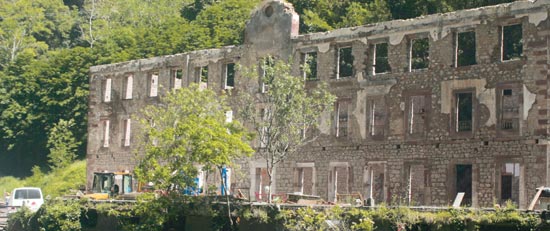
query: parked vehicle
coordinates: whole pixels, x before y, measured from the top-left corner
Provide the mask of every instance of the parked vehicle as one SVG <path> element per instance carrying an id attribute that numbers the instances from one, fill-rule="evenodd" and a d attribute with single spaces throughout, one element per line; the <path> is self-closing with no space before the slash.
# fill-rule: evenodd
<path id="1" fill-rule="evenodd" d="M 8 213 L 13 213 L 17 211 L 20 207 L 24 206 L 29 208 L 32 212 L 36 212 L 41 206 L 44 202 L 43 196 L 42 192 L 40 188 L 30 187 L 25 187 L 19 188 L 14 189 L 9 200 Z"/>

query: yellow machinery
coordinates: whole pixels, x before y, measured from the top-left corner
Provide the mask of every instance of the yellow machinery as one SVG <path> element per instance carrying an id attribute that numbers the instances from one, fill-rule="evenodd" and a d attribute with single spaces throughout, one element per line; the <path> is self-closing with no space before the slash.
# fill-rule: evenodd
<path id="1" fill-rule="evenodd" d="M 128 172 L 95 172 L 93 179 L 93 184 L 91 190 L 84 197 L 96 200 L 103 200 L 112 199 L 120 197 L 124 195 L 129 195 L 135 192 L 133 188 L 133 179 L 132 175 Z"/>

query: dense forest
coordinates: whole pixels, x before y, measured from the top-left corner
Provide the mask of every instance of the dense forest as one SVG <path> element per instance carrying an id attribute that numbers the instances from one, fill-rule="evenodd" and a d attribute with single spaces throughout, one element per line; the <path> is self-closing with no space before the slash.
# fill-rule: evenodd
<path id="1" fill-rule="evenodd" d="M 23 176 L 30 175 L 32 166 L 36 165 L 42 168 L 51 168 L 52 157 L 48 166 L 48 156 L 61 152 L 70 152 L 80 158 L 85 157 L 86 147 L 88 85 L 88 71 L 90 66 L 217 47 L 242 43 L 244 26 L 251 12 L 262 0 L 60 0 L 0 0 L 0 176 L 7 175 Z M 430 14 L 509 2 L 514 0 L 293 0 L 287 0 L 294 5 L 301 18 L 300 33 L 316 32 L 394 19 L 410 18 Z"/>

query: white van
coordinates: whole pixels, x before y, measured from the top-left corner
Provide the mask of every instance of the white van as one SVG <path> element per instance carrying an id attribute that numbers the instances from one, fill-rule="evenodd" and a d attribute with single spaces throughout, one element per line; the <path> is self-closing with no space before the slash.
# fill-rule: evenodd
<path id="1" fill-rule="evenodd" d="M 18 188 L 14 189 L 11 195 L 9 202 L 8 213 L 13 213 L 17 211 L 19 207 L 25 206 L 29 208 L 32 212 L 36 212 L 41 206 L 44 202 L 43 195 L 40 188 L 28 187 Z"/>

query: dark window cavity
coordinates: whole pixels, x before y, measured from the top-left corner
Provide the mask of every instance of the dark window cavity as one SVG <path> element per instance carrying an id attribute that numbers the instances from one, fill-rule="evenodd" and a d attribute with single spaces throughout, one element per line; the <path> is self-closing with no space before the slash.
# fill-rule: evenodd
<path id="1" fill-rule="evenodd" d="M 225 74 L 225 89 L 230 89 L 234 87 L 235 85 L 235 64 L 233 63 L 228 63 L 227 65 L 226 63 Z"/>
<path id="2" fill-rule="evenodd" d="M 352 77 L 353 73 L 353 66 L 354 58 L 352 54 L 352 47 L 343 47 L 338 49 L 338 69 L 337 78 L 343 78 Z"/>
<path id="3" fill-rule="evenodd" d="M 522 56 L 523 49 L 522 26 L 521 24 L 514 24 L 516 25 L 504 26 L 502 28 L 502 34 L 501 38 L 502 44 L 502 61 L 518 59 Z"/>
<path id="4" fill-rule="evenodd" d="M 386 73 L 391 71 L 388 59 L 388 43 L 379 43 L 374 45 L 373 54 L 374 59 L 373 60 L 373 73 L 375 74 Z"/>
<path id="5" fill-rule="evenodd" d="M 460 193 L 461 192 L 465 193 L 465 194 L 462 201 L 462 205 L 471 205 L 472 201 L 472 165 L 456 165 L 456 193 Z"/>
<path id="6" fill-rule="evenodd" d="M 429 38 L 421 38 L 419 39 L 414 39 L 411 41 L 410 52 L 410 71 L 415 70 L 428 68 L 429 64 Z"/>
<path id="7" fill-rule="evenodd" d="M 457 132 L 472 131 L 473 127 L 473 95 L 470 91 L 469 93 L 456 93 L 456 121 L 457 127 L 456 125 Z"/>
<path id="8" fill-rule="evenodd" d="M 463 66 L 467 66 L 476 64 L 476 35 L 474 31 L 458 33 L 456 37 L 456 66 L 458 67 Z"/>

